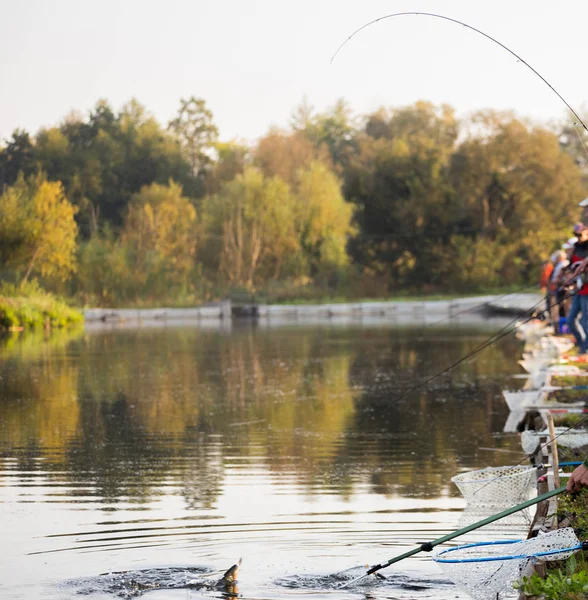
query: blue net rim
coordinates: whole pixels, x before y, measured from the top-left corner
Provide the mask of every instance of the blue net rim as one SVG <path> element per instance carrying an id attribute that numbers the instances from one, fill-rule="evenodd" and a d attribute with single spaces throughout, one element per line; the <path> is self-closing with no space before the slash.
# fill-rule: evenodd
<path id="1" fill-rule="evenodd" d="M 442 558 L 443 555 L 453 552 L 470 548 L 497 545 L 507 545 L 521 542 L 526 540 L 500 540 L 491 542 L 479 542 L 458 546 L 441 551 L 438 555 L 432 557 L 435 562 L 448 564 L 455 563 L 469 563 L 484 562 L 527 559 L 535 557 L 541 557 L 568 552 L 573 552 L 582 548 L 582 544 L 575 546 L 557 550 L 553 550 L 528 554 L 485 557 L 476 557 L 460 559 Z"/>

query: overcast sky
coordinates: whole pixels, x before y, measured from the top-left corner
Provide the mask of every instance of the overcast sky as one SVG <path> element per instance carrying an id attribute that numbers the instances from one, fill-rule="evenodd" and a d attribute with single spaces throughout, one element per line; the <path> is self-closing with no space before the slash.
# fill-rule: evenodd
<path id="1" fill-rule="evenodd" d="M 360 115 L 383 106 L 405 105 L 421 99 L 453 105 L 460 115 L 479 108 L 514 109 L 518 114 L 545 121 L 564 118 L 569 114 L 563 103 L 540 79 L 508 53 L 480 35 L 452 23 L 423 16 L 408 16 L 385 20 L 362 31 L 349 42 L 330 65 L 331 55 L 352 32 L 374 18 L 401 11 L 429 11 L 456 18 L 484 31 L 512 49 L 543 75 L 576 110 L 587 106 L 588 0 L 295 0 L 0 0 L 0 139 L 6 139 L 17 126 L 35 133 L 40 127 L 56 125 L 72 108 L 86 114 L 100 97 L 108 99 L 116 109 L 135 96 L 161 123 L 167 123 L 177 110 L 180 98 L 193 95 L 204 98 L 214 115 L 222 139 L 254 140 L 265 133 L 270 125 L 287 126 L 292 109 L 304 98 L 321 111 L 343 96 Z"/>

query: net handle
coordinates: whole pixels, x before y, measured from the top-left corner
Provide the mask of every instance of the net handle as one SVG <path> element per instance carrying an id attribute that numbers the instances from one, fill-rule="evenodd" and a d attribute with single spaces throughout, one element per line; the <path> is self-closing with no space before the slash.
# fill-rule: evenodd
<path id="1" fill-rule="evenodd" d="M 430 551 L 436 546 L 486 525 L 545 500 L 562 493 L 567 489 L 565 485 L 555 489 L 496 514 L 458 530 L 424 544 L 412 550 L 391 559 L 381 564 L 375 565 L 368 570 L 366 574 L 371 574 L 377 571 L 418 553 L 424 551 Z"/>

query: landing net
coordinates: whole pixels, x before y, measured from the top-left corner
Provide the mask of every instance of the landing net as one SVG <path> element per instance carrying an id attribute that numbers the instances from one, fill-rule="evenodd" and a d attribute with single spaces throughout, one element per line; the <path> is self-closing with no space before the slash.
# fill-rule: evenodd
<path id="1" fill-rule="evenodd" d="M 476 600 L 495 600 L 501 592 L 513 592 L 512 584 L 520 579 L 536 561 L 557 561 L 566 559 L 582 547 L 572 528 L 563 528 L 526 540 L 512 540 L 474 543 L 438 551 L 433 558 L 441 567 L 445 574 L 460 588 Z"/>
<path id="2" fill-rule="evenodd" d="M 451 478 L 458 488 L 469 505 L 486 505 L 495 506 L 519 504 L 529 499 L 530 489 L 536 478 L 536 468 L 528 466 L 505 466 L 501 467 L 492 467 L 460 474 Z"/>

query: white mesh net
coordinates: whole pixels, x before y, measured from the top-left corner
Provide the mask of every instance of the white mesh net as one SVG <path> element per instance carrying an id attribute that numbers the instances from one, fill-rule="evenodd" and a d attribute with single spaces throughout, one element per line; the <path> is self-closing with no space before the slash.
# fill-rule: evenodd
<path id="1" fill-rule="evenodd" d="M 580 429 L 568 429 L 564 427 L 558 427 L 554 428 L 557 445 L 573 449 L 579 448 L 588 445 L 588 431 Z M 531 454 L 535 452 L 539 446 L 541 436 L 545 437 L 546 443 L 550 438 L 548 431 L 540 431 L 526 430 L 521 433 L 521 443 L 523 450 L 526 454 Z"/>
<path id="2" fill-rule="evenodd" d="M 439 564 L 446 575 L 460 588 L 476 600 L 496 600 L 502 592 L 512 593 L 512 583 L 520 579 L 529 565 L 535 560 L 551 561 L 564 560 L 575 552 L 580 543 L 572 528 L 563 528 L 527 540 L 496 542 L 485 545 L 473 544 L 437 551 L 432 558 Z M 544 556 L 536 556 L 549 551 L 551 554 Z M 572 551 L 560 552 L 571 547 Z"/>
<path id="3" fill-rule="evenodd" d="M 535 480 L 537 470 L 533 467 L 521 466 L 490 467 L 485 469 L 468 472 L 452 477 L 451 481 L 456 485 L 469 505 L 511 505 L 520 503 L 529 499 L 529 492 L 532 484 Z"/>

